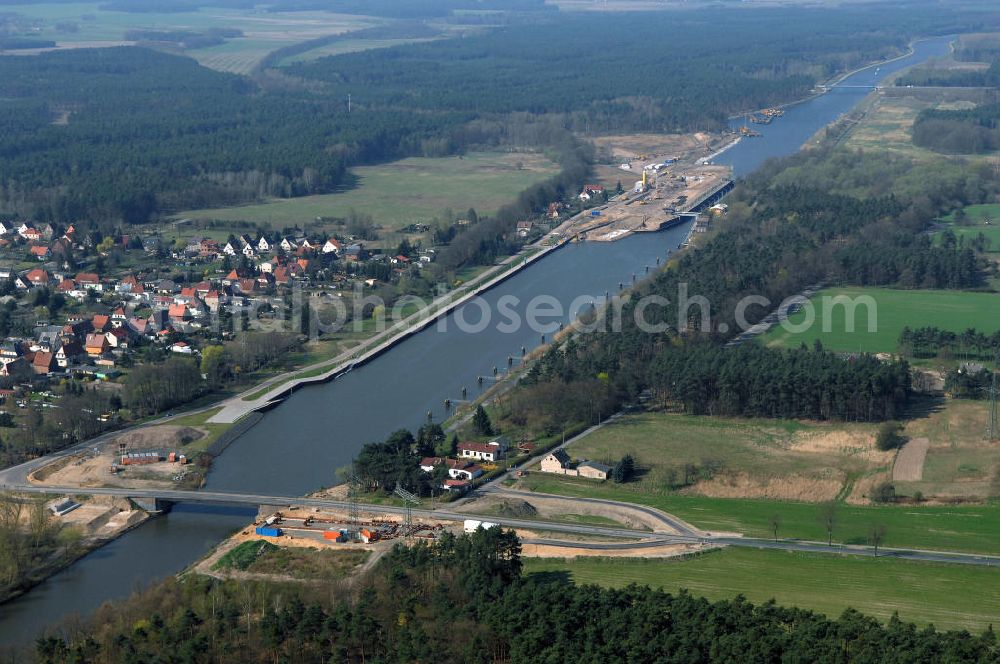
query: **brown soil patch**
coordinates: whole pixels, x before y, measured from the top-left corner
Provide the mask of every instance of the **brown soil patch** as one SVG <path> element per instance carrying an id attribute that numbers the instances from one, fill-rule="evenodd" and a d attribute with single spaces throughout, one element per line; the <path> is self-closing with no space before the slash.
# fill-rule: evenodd
<path id="1" fill-rule="evenodd" d="M 558 520 L 560 516 L 570 514 L 601 517 L 613 520 L 625 528 L 651 530 L 658 532 L 676 532 L 661 521 L 643 511 L 625 506 L 578 501 L 571 498 L 560 498 L 548 496 L 533 496 L 525 503 L 537 511 L 537 518 Z M 457 511 L 472 514 L 495 515 L 510 504 L 511 497 L 488 496 L 470 502 L 458 508 Z M 610 523 L 606 527 L 615 527 Z"/>
<path id="2" fill-rule="evenodd" d="M 873 475 L 859 479 L 853 486 L 851 491 L 846 500 L 847 504 L 860 505 L 870 505 L 872 501 L 870 497 L 873 492 L 875 487 L 882 483 L 890 481 L 891 477 L 890 471 L 874 473 Z"/>
<path id="3" fill-rule="evenodd" d="M 795 439 L 790 448 L 791 451 L 815 454 L 832 454 L 843 457 L 851 457 L 874 462 L 887 462 L 891 457 L 891 453 L 878 451 L 875 445 L 875 438 L 872 433 L 861 431 L 832 430 L 813 434 L 802 434 Z"/>
<path id="4" fill-rule="evenodd" d="M 195 441 L 205 436 L 207 432 L 201 429 L 187 426 L 167 425 L 160 425 L 144 428 L 118 436 L 112 443 L 116 446 L 123 442 L 127 444 L 130 451 L 136 451 L 153 450 L 167 452 Z"/>
<path id="5" fill-rule="evenodd" d="M 747 473 L 729 473 L 717 476 L 712 479 L 698 482 L 690 491 L 695 494 L 720 498 L 754 498 L 814 502 L 834 499 L 840 491 L 845 478 L 842 471 L 830 468 L 827 477 L 795 475 L 767 477 L 751 475 Z"/>
<path id="6" fill-rule="evenodd" d="M 894 463 L 892 473 L 893 481 L 920 481 L 923 476 L 923 467 L 929 445 L 929 439 L 923 437 L 911 439 L 899 450 Z"/>
<path id="7" fill-rule="evenodd" d="M 627 162 L 637 156 L 646 155 L 651 159 L 655 156 L 680 156 L 686 153 L 708 151 L 709 142 L 718 137 L 700 132 L 695 134 L 637 134 L 602 136 L 591 139 L 593 143 L 599 147 L 608 149 L 618 162 Z M 641 176 L 642 163 L 632 170 Z"/>

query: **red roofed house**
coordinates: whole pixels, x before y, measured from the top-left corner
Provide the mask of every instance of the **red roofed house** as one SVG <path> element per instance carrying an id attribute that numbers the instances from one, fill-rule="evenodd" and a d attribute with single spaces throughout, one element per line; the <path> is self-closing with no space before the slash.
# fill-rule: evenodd
<path id="1" fill-rule="evenodd" d="M 42 375 L 46 375 L 59 367 L 54 353 L 43 351 L 37 351 L 32 361 L 32 368 L 36 374 Z"/>
<path id="2" fill-rule="evenodd" d="M 97 357 L 102 355 L 109 350 L 109 346 L 108 341 L 104 333 L 93 333 L 87 335 L 86 339 L 85 348 L 86 353 L 92 357 Z"/>
<path id="3" fill-rule="evenodd" d="M 469 482 L 465 480 L 453 479 L 445 479 L 441 487 L 449 491 L 456 491 L 460 492 L 465 490 L 469 486 Z"/>
<path id="4" fill-rule="evenodd" d="M 92 320 L 93 330 L 100 333 L 106 332 L 111 326 L 110 316 L 97 314 L 93 316 Z"/>
<path id="5" fill-rule="evenodd" d="M 33 286 L 40 287 L 49 285 L 50 279 L 48 272 L 39 268 L 37 268 L 28 272 L 26 276 L 27 281 Z"/>
<path id="6" fill-rule="evenodd" d="M 93 289 L 98 291 L 102 290 L 102 285 L 99 276 L 94 273 L 78 273 L 75 278 L 75 280 L 81 289 Z"/>
<path id="7" fill-rule="evenodd" d="M 169 307 L 168 314 L 171 320 L 177 320 L 182 321 L 187 319 L 189 315 L 187 306 L 183 304 L 174 304 Z"/>
<path id="8" fill-rule="evenodd" d="M 31 255 L 40 260 L 44 260 L 48 257 L 50 252 L 48 247 L 43 245 L 36 245 L 30 247 L 30 251 Z"/>
<path id="9" fill-rule="evenodd" d="M 480 461 L 494 462 L 499 459 L 503 451 L 498 443 L 490 443 L 462 442 L 457 445 L 459 458 L 482 460 Z"/>

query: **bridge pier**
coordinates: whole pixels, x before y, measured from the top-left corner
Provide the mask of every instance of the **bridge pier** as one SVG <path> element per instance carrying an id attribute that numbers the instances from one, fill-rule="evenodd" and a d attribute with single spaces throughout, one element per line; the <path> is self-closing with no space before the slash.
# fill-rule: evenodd
<path id="1" fill-rule="evenodd" d="M 173 504 L 171 501 L 165 500 L 158 498 L 146 498 L 130 497 L 130 500 L 134 503 L 141 509 L 151 514 L 159 514 L 169 512 Z"/>

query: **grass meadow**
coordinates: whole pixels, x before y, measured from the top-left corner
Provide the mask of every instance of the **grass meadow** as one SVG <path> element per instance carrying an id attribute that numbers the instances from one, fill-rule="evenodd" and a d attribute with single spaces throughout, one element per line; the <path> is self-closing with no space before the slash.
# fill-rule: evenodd
<path id="1" fill-rule="evenodd" d="M 923 563 L 879 558 L 809 554 L 797 552 L 730 548 L 681 559 L 632 559 L 626 558 L 524 559 L 527 575 L 567 575 L 576 583 L 618 588 L 634 583 L 675 593 L 682 589 L 711 600 L 731 599 L 740 594 L 757 604 L 773 599 L 780 605 L 809 609 L 836 619 L 845 609 L 852 608 L 885 621 L 896 611 L 902 620 L 924 625 L 933 623 L 938 629 L 984 631 L 989 625 L 1000 623 L 1000 594 L 996 592 L 1000 570 L 993 568 Z"/>

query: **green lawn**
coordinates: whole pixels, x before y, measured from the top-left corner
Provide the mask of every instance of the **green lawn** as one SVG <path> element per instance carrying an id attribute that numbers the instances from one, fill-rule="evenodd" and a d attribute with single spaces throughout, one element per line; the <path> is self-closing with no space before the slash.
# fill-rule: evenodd
<path id="1" fill-rule="evenodd" d="M 653 493 L 635 489 L 630 485 L 618 485 L 575 478 L 550 476 L 535 472 L 519 483 L 519 488 L 561 495 L 601 498 L 647 505 L 664 510 L 710 532 L 736 532 L 755 537 L 772 537 L 771 519 L 774 514 L 780 518 L 779 537 L 826 542 L 827 534 L 820 520 L 822 504 L 813 503 L 750 499 L 711 498 L 667 492 Z M 885 547 L 917 548 L 1000 554 L 1000 503 L 993 501 L 982 505 L 929 506 L 894 505 L 890 506 L 859 506 L 843 504 L 838 505 L 833 539 L 835 543 L 868 544 L 868 531 L 874 523 L 886 526 Z"/>
<path id="2" fill-rule="evenodd" d="M 912 328 L 928 326 L 959 332 L 971 327 L 987 334 L 1000 329 L 1000 294 L 931 290 L 897 290 L 874 288 L 834 288 L 823 290 L 810 299 L 816 320 L 803 331 L 793 332 L 779 324 L 761 338 L 762 343 L 771 346 L 797 347 L 801 342 L 810 345 L 817 339 L 829 350 L 896 353 L 900 334 L 905 325 Z M 849 326 L 848 307 L 833 300 L 839 296 L 847 296 L 855 305 L 853 327 Z M 790 326 L 802 326 L 808 315 L 808 308 L 789 317 Z M 872 324 L 874 331 L 869 332 L 869 315 L 874 312 Z"/>
<path id="3" fill-rule="evenodd" d="M 568 573 L 575 583 L 619 587 L 634 583 L 675 592 L 683 588 L 712 600 L 731 599 L 740 593 L 756 604 L 775 599 L 779 605 L 810 609 L 834 618 L 850 607 L 883 620 L 898 612 L 901 619 L 922 624 L 933 623 L 938 629 L 967 629 L 976 633 L 1000 622 L 1000 569 L 923 563 L 907 561 L 732 548 L 683 559 L 576 558 L 572 560 L 525 558 L 526 574 Z"/>
<path id="4" fill-rule="evenodd" d="M 962 225 L 956 225 L 954 221 L 954 212 L 941 219 L 957 237 L 963 238 L 968 242 L 974 239 L 981 234 L 989 241 L 989 252 L 1000 252 L 1000 204 L 971 205 L 964 208 L 967 219 Z M 935 236 L 940 239 L 940 232 Z"/>
<path id="5" fill-rule="evenodd" d="M 233 425 L 208 423 L 206 421 L 221 411 L 220 407 L 207 410 L 202 412 L 175 418 L 168 423 L 172 426 L 188 426 L 203 429 L 208 432 L 205 436 L 184 447 L 184 452 L 190 457 L 203 452 Z"/>
<path id="6" fill-rule="evenodd" d="M 199 218 L 225 220 L 241 220 L 270 225 L 276 228 L 311 222 L 321 216 L 344 217 L 352 210 L 371 215 L 377 224 L 392 228 L 401 228 L 410 224 L 430 222 L 448 208 L 460 214 L 472 206 L 483 215 L 493 213 L 500 207 L 515 200 L 522 191 L 556 173 L 559 167 L 540 155 L 524 153 L 473 153 L 463 157 L 431 158 L 411 158 L 387 164 L 352 169 L 359 180 L 356 187 L 340 193 L 276 200 L 257 205 L 190 211 L 179 214 L 179 218 Z"/>

